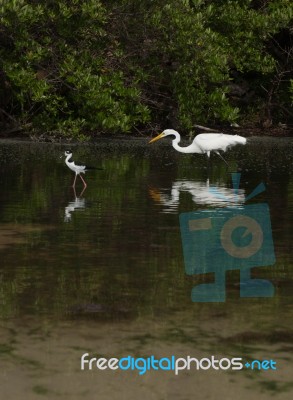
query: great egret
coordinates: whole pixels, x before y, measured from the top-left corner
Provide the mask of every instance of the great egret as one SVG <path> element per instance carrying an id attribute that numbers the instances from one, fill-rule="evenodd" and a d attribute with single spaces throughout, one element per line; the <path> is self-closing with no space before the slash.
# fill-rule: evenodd
<path id="1" fill-rule="evenodd" d="M 224 162 L 228 165 L 226 161 L 223 156 L 219 152 L 220 150 L 225 152 L 229 148 L 234 146 L 238 144 L 246 145 L 246 138 L 238 135 L 232 135 L 220 133 L 213 133 L 201 134 L 197 135 L 193 141 L 189 146 L 184 147 L 178 146 L 181 139 L 180 134 L 176 131 L 172 129 L 166 129 L 160 134 L 148 142 L 152 143 L 160 139 L 172 135 L 176 137 L 172 141 L 172 145 L 174 149 L 182 153 L 190 153 L 207 154 L 208 158 L 210 157 L 210 153 L 213 151 L 222 158 Z"/>

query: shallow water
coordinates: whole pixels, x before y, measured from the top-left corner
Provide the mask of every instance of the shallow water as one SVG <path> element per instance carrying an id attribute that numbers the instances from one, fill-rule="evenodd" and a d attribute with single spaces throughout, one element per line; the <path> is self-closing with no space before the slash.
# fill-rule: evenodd
<path id="1" fill-rule="evenodd" d="M 250 138 L 248 144 L 231 150 L 226 156 L 230 169 L 214 154 L 208 168 L 205 156 L 177 154 L 167 142 L 148 145 L 145 139 L 108 141 L 71 147 L 75 159 L 103 169 L 87 172 L 85 178 L 89 186 L 83 191 L 82 182 L 78 179 L 75 192 L 71 186 L 74 177 L 60 157 L 69 146 L 5 141 L 0 142 L 0 258 L 0 306 L 1 328 L 0 345 L 2 364 L 0 378 L 2 390 L 7 399 L 48 397 L 81 398 L 166 398 L 187 399 L 201 387 L 202 399 L 238 390 L 239 398 L 265 398 L 272 394 L 281 399 L 292 398 L 292 382 L 293 315 L 292 308 L 292 242 L 291 225 L 293 210 L 293 139 Z M 264 259 L 250 262 L 251 278 L 270 281 L 274 292 L 267 292 L 262 280 L 258 282 L 262 288 L 253 288 L 255 297 L 242 296 L 249 282 L 245 281 L 236 264 L 230 265 L 218 248 L 213 248 L 215 268 L 209 260 L 190 271 L 183 253 L 185 236 L 181 234 L 179 216 L 190 212 L 204 216 L 211 215 L 219 220 L 227 215 L 227 209 L 241 211 L 252 205 L 257 208 L 263 203 L 268 204 L 270 214 L 259 217 L 270 219 L 273 245 L 263 249 Z M 139 376 L 136 372 L 115 372 L 115 381 L 112 374 L 104 371 L 80 371 L 80 357 L 85 351 L 107 357 L 140 356 L 183 356 L 206 357 L 216 354 L 228 357 L 269 358 L 278 361 L 278 371 L 248 371 L 232 372 L 220 371 L 183 372 L 177 377 L 166 371 Z M 237 196 L 232 181 L 232 172 L 242 173 Z M 201 284 L 214 283 L 218 279 L 220 286 L 202 286 L 205 298 L 199 299 L 197 289 Z M 250 199 L 246 199 L 262 182 L 266 189 Z M 212 248 L 212 241 L 200 242 L 198 249 Z M 266 226 L 265 239 L 270 227 Z"/>

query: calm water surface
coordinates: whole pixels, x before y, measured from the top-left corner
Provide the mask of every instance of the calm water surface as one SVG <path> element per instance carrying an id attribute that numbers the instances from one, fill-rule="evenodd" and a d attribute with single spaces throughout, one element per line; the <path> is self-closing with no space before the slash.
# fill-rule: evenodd
<path id="1" fill-rule="evenodd" d="M 188 399 L 201 389 L 202 399 L 237 392 L 239 397 L 291 399 L 293 366 L 292 255 L 293 178 L 293 139 L 251 138 L 245 147 L 238 147 L 227 153 L 230 169 L 215 155 L 209 168 L 204 156 L 177 154 L 167 142 L 150 145 L 143 139 L 116 141 L 103 140 L 98 144 L 72 146 L 2 141 L 0 145 L 0 308 L 1 326 L 0 333 L 1 387 L 6 399 L 64 398 L 99 398 Z M 271 266 L 252 268 L 252 278 L 268 279 L 276 287 L 274 296 L 267 298 L 240 298 L 240 270 L 226 272 L 225 302 L 200 303 L 191 301 L 192 289 L 202 283 L 212 283 L 216 276 L 211 272 L 186 275 L 180 233 L 179 215 L 191 211 L 216 210 L 219 217 L 227 206 L 243 207 L 245 199 L 262 182 L 267 189 L 250 200 L 246 204 L 265 203 L 269 205 L 276 262 Z M 109 358 L 128 355 L 165 357 L 190 355 L 199 358 L 212 356 L 275 359 L 279 370 L 258 373 L 254 371 L 227 372 L 203 371 L 184 372 L 176 378 L 171 372 L 153 372 L 140 376 L 135 372 L 80 371 L 80 357 L 84 352 Z M 89 186 L 83 191 L 81 180 L 77 180 L 76 191 L 71 187 L 74 176 L 60 157 L 68 147 L 73 150 L 74 159 L 103 169 L 89 172 L 84 176 Z M 231 171 L 241 172 L 240 188 L 236 199 L 231 178 Z"/>

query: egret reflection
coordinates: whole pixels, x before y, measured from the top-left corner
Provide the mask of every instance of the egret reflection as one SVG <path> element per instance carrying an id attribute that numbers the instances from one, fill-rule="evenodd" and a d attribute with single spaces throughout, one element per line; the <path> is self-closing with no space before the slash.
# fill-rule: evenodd
<path id="1" fill-rule="evenodd" d="M 162 213 L 170 213 L 177 212 L 180 202 L 180 194 L 185 193 L 190 193 L 193 203 L 200 205 L 219 206 L 227 207 L 225 206 L 242 205 L 245 201 L 245 191 L 242 189 L 235 190 L 234 188 L 229 188 L 225 186 L 219 186 L 211 185 L 209 179 L 205 182 L 186 180 L 178 180 L 173 182 L 171 190 L 167 189 L 150 188 L 149 193 L 154 202 L 163 206 Z"/>

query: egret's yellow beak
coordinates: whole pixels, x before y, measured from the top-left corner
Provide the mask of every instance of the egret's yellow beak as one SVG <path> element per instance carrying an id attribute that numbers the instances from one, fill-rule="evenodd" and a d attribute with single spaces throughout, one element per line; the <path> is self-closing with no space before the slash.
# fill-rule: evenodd
<path id="1" fill-rule="evenodd" d="M 149 192 L 150 196 L 153 200 L 157 202 L 161 202 L 161 196 L 159 191 L 155 188 L 149 188 Z"/>
<path id="2" fill-rule="evenodd" d="M 162 133 L 160 134 L 154 138 L 149 141 L 149 144 L 154 142 L 162 138 L 163 136 L 164 138 L 164 133 Z"/>

